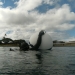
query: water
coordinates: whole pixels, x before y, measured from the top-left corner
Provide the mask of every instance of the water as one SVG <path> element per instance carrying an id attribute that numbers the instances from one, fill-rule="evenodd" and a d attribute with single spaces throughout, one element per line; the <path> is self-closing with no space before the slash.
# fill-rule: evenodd
<path id="1" fill-rule="evenodd" d="M 40 54 L 38 51 L 21 51 L 17 50 L 14 48 L 16 50 L 12 51 L 9 51 L 9 48 L 6 47 L 2 48 L 4 47 L 0 47 L 0 75 L 75 75 L 75 47 L 53 47 L 53 49 L 51 50 L 45 50 L 41 51 L 42 53 L 41 52 L 41 58 L 36 56 L 38 54 Z"/>

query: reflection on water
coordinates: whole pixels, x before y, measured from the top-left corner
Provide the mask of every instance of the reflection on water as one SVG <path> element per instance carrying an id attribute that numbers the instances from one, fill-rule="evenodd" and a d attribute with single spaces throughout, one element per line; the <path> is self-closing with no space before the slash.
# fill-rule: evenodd
<path id="1" fill-rule="evenodd" d="M 7 48 L 3 47 L 5 48 L 0 47 L 0 75 L 5 75 L 3 74 L 8 75 L 75 75 L 75 47 L 53 47 L 53 49 L 51 50 L 42 50 L 41 52 L 35 51 L 20 51 L 15 49 L 14 51 L 9 51 L 10 48 Z"/>

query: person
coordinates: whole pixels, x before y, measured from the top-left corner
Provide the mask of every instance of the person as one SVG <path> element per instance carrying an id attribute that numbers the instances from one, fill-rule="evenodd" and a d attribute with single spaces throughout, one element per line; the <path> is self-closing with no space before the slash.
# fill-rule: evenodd
<path id="1" fill-rule="evenodd" d="M 41 30 L 38 35 L 38 38 L 36 44 L 33 46 L 34 45 L 30 44 L 28 45 L 26 42 L 27 41 L 21 42 L 19 44 L 20 50 L 26 51 L 29 50 L 34 50 L 38 51 L 39 49 L 39 45 L 40 47 L 42 40 L 42 36 L 46 33 L 42 30 Z M 29 48 L 29 45 L 31 46 L 31 48 Z"/>
<path id="2" fill-rule="evenodd" d="M 14 51 L 14 50 L 10 48 L 10 51 Z"/>
<path id="3" fill-rule="evenodd" d="M 26 42 L 26 41 L 19 43 L 19 46 L 21 51 L 25 51 L 29 50 L 29 46 Z"/>
<path id="4" fill-rule="evenodd" d="M 37 42 L 34 46 L 30 44 L 30 46 L 33 47 L 29 49 L 31 50 L 39 50 L 39 46 L 41 45 L 42 39 L 43 34 L 44 36 L 44 31 L 42 29 L 39 33 L 38 37 Z"/>

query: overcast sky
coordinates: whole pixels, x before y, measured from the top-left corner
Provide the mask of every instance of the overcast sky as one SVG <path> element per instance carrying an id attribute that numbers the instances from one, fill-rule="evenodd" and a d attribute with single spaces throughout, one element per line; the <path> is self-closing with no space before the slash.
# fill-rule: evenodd
<path id="1" fill-rule="evenodd" d="M 41 31 L 39 30 L 44 30 L 51 36 L 53 40 L 57 40 L 70 41 L 74 41 L 75 39 L 75 0 L 0 0 L 0 38 L 1 40 L 5 33 L 6 34 L 7 34 L 6 38 L 7 37 L 14 39 L 29 39 L 32 35 L 33 34 L 36 32 Z"/>

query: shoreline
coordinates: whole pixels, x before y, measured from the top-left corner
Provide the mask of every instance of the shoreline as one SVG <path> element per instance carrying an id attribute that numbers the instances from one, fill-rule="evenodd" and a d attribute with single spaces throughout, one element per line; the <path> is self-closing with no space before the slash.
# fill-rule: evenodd
<path id="1" fill-rule="evenodd" d="M 53 47 L 75 47 L 75 43 L 53 43 Z M 19 47 L 19 44 L 7 43 L 9 44 L 0 44 L 0 47 Z"/>
<path id="2" fill-rule="evenodd" d="M 53 43 L 53 47 L 75 47 L 75 43 Z"/>
<path id="3" fill-rule="evenodd" d="M 9 44 L 0 44 L 0 47 L 19 47 L 19 45 L 17 44 L 13 44 L 9 43 L 11 44 L 7 43 Z"/>

